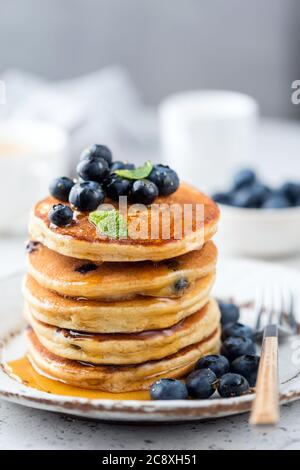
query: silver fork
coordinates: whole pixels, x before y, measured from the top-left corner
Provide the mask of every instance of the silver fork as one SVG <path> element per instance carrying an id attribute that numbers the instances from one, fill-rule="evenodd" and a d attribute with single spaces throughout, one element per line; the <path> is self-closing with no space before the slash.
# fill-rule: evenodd
<path id="1" fill-rule="evenodd" d="M 296 333 L 298 328 L 294 312 L 294 298 L 292 292 L 288 289 L 283 289 L 281 285 L 273 285 L 273 287 L 263 291 L 256 301 L 256 312 L 257 316 L 255 328 L 255 333 L 257 338 L 263 337 L 260 363 L 259 368 L 256 386 L 256 392 L 250 417 L 250 423 L 254 425 L 273 425 L 277 423 L 279 419 L 279 398 L 278 375 L 278 337 L 286 337 Z"/>
<path id="2" fill-rule="evenodd" d="M 275 284 L 256 293 L 255 310 L 257 316 L 254 331 L 255 329 L 255 334 L 258 339 L 263 336 L 265 327 L 270 324 L 276 324 L 278 328 L 279 337 L 285 337 L 297 333 L 298 325 L 295 317 L 294 306 L 294 297 L 291 290 L 280 285 Z"/>

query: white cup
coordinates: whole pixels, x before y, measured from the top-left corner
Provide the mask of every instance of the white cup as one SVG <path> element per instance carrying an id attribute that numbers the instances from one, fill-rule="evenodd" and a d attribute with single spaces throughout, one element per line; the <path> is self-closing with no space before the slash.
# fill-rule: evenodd
<path id="1" fill-rule="evenodd" d="M 169 97 L 162 102 L 159 109 L 160 130 L 163 158 L 165 162 L 177 170 L 182 179 L 209 193 L 224 187 L 237 167 L 250 162 L 253 155 L 255 144 L 256 125 L 258 116 L 258 105 L 251 97 L 237 92 L 213 90 L 183 92 Z"/>
<path id="2" fill-rule="evenodd" d="M 68 171 L 68 138 L 65 131 L 56 126 L 34 121 L 7 120 L 0 122 L 0 173 L 1 177 L 0 188 L 0 234 L 12 234 L 25 232 L 30 209 L 37 200 L 47 195 L 49 183 L 53 177 L 66 175 Z"/>

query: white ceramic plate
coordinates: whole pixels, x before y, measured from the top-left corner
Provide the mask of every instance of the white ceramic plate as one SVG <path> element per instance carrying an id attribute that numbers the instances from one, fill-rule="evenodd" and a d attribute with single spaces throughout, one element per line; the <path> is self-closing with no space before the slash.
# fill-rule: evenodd
<path id="1" fill-rule="evenodd" d="M 4 362 L 22 357 L 25 351 L 25 344 L 22 331 L 23 325 L 21 313 L 22 309 L 22 300 L 20 288 L 22 274 L 3 279 L 0 283 L 1 302 L 0 309 L 0 336 L 1 344 L 0 397 L 25 406 L 59 412 L 101 420 L 145 422 L 166 421 L 182 421 L 214 418 L 244 412 L 250 409 L 253 395 L 247 395 L 242 397 L 225 399 L 216 398 L 208 400 L 152 401 L 142 401 L 99 399 L 88 399 L 60 396 L 39 391 L 19 383 L 7 375 L 3 367 Z M 296 310 L 300 311 L 297 306 L 300 289 L 300 273 L 277 265 L 245 260 L 228 260 L 219 261 L 217 281 L 214 294 L 218 297 L 226 299 L 232 298 L 241 305 L 250 305 L 253 300 L 256 287 L 268 283 L 283 283 L 293 290 L 296 300 Z M 300 398 L 300 336 L 294 336 L 280 344 L 280 382 L 281 404 Z M 250 324 L 253 320 L 253 310 L 247 306 L 242 309 L 242 320 Z"/>

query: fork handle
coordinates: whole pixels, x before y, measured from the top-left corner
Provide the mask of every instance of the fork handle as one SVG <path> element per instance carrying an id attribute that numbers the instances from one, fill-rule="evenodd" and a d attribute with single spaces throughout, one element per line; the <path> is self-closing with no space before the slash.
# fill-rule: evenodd
<path id="1" fill-rule="evenodd" d="M 254 401 L 250 418 L 250 424 L 255 425 L 275 425 L 279 420 L 279 401 L 278 378 L 278 331 L 276 325 L 268 325 L 265 329 L 260 362 L 256 386 L 256 394 Z"/>

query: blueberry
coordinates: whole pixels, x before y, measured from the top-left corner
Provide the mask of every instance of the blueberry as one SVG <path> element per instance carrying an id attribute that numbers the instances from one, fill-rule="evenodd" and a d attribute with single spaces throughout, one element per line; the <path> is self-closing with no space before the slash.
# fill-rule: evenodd
<path id="1" fill-rule="evenodd" d="M 257 376 L 260 358 L 259 356 L 255 355 L 251 355 L 247 354 L 239 357 L 232 362 L 231 367 L 232 372 L 240 374 L 247 379 L 248 382 L 251 387 L 255 387 Z"/>
<path id="2" fill-rule="evenodd" d="M 120 177 L 114 174 L 112 174 L 104 182 L 107 194 L 107 196 L 111 199 L 115 201 L 118 201 L 120 196 L 129 196 L 131 189 L 132 185 L 132 181 Z"/>
<path id="3" fill-rule="evenodd" d="M 125 169 L 131 170 L 135 169 L 135 165 L 131 163 L 119 161 L 114 161 L 110 167 L 111 174 L 112 173 L 116 170 L 123 169 Z"/>
<path id="4" fill-rule="evenodd" d="M 179 179 L 177 173 L 173 170 L 167 166 L 159 164 L 154 166 L 148 178 L 151 181 L 157 186 L 160 195 L 164 195 L 165 196 L 174 193 L 178 189 L 179 185 Z"/>
<path id="5" fill-rule="evenodd" d="M 262 206 L 262 208 L 269 209 L 275 209 L 286 208 L 291 206 L 291 204 L 287 197 L 281 194 L 277 193 L 273 193 L 266 199 Z"/>
<path id="6" fill-rule="evenodd" d="M 77 210 L 82 211 L 92 211 L 96 210 L 99 205 L 104 201 L 105 196 L 104 192 L 102 188 L 99 184 L 95 182 L 88 182 L 76 183 L 71 190 L 69 197 L 69 201 Z"/>
<path id="7" fill-rule="evenodd" d="M 218 378 L 225 374 L 225 373 L 229 372 L 230 366 L 228 359 L 224 356 L 220 355 L 207 355 L 200 359 L 196 364 L 195 368 L 198 369 L 210 369 L 216 376 Z"/>
<path id="8" fill-rule="evenodd" d="M 220 204 L 231 205 L 232 199 L 232 195 L 229 191 L 228 193 L 224 192 L 217 192 L 219 193 L 214 193 L 212 196 L 212 198 L 215 202 Z"/>
<path id="9" fill-rule="evenodd" d="M 300 183 L 292 182 L 285 182 L 287 183 L 283 184 L 279 190 L 279 193 L 285 196 L 289 201 L 291 205 L 295 205 L 298 203 L 296 202 L 300 200 Z"/>
<path id="10" fill-rule="evenodd" d="M 131 195 L 132 202 L 137 203 L 148 205 L 152 203 L 158 195 L 158 188 L 153 182 L 146 179 L 141 179 L 143 180 L 135 180 L 132 186 Z"/>
<path id="11" fill-rule="evenodd" d="M 184 277 L 180 278 L 174 283 L 173 288 L 174 292 L 177 293 L 181 293 L 189 287 L 190 283 L 187 278 L 182 278 Z"/>
<path id="12" fill-rule="evenodd" d="M 233 180 L 234 190 L 246 187 L 252 185 L 256 180 L 256 176 L 255 172 L 251 169 L 242 169 L 235 174 Z"/>
<path id="13" fill-rule="evenodd" d="M 249 391 L 249 384 L 246 378 L 238 374 L 234 373 L 227 373 L 221 377 L 218 387 L 218 391 L 221 397 L 226 398 L 239 396 Z"/>
<path id="14" fill-rule="evenodd" d="M 70 207 L 62 204 L 58 204 L 53 206 L 50 210 L 48 214 L 49 221 L 53 224 L 57 226 L 62 227 L 68 225 L 72 222 L 73 218 L 73 212 Z"/>
<path id="15" fill-rule="evenodd" d="M 25 248 L 27 253 L 30 254 L 35 252 L 38 251 L 39 248 L 41 244 L 40 242 L 32 240 L 30 240 L 26 245 L 26 247 Z"/>
<path id="16" fill-rule="evenodd" d="M 237 191 L 233 194 L 232 201 L 232 205 L 236 207 L 246 208 L 250 208 L 251 206 L 251 193 L 249 189 L 250 188 L 244 188 L 242 189 Z"/>
<path id="17" fill-rule="evenodd" d="M 71 188 L 73 187 L 74 183 L 70 178 L 66 177 L 58 177 L 60 178 L 56 178 L 50 183 L 49 187 L 49 191 L 52 196 L 60 200 L 67 202 Z"/>
<path id="18" fill-rule="evenodd" d="M 242 188 L 238 190 L 233 193 L 231 201 L 233 205 L 237 207 L 248 208 L 258 208 L 262 206 L 265 200 L 269 197 L 270 189 L 266 186 L 260 183 L 256 183 L 251 186 Z"/>
<path id="19" fill-rule="evenodd" d="M 235 323 L 228 324 L 223 327 L 222 334 L 222 339 L 225 340 L 229 337 L 246 337 L 252 339 L 253 339 L 254 335 L 254 332 L 252 328 L 246 325 L 237 322 Z"/>
<path id="20" fill-rule="evenodd" d="M 246 337 L 228 337 L 222 344 L 221 350 L 221 354 L 228 358 L 228 360 L 232 361 L 238 357 L 246 354 L 255 355 L 256 350 L 255 345 L 251 339 Z"/>
<path id="21" fill-rule="evenodd" d="M 90 157 L 102 158 L 103 159 L 109 164 L 107 165 L 111 165 L 112 161 L 112 154 L 109 148 L 104 145 L 94 144 L 83 151 L 80 157 L 80 161 Z"/>
<path id="22" fill-rule="evenodd" d="M 105 159 L 90 156 L 79 162 L 76 168 L 77 173 L 83 180 L 90 181 L 94 181 L 100 183 L 102 182 L 109 172 L 109 166 Z"/>
<path id="23" fill-rule="evenodd" d="M 164 378 L 166 379 L 161 379 L 153 383 L 150 388 L 150 395 L 153 400 L 169 400 L 188 399 L 188 394 L 187 389 L 185 384 L 179 380 Z"/>
<path id="24" fill-rule="evenodd" d="M 214 372 L 208 368 L 206 369 L 202 369 L 196 370 L 189 375 L 186 380 L 186 384 L 188 391 L 190 397 L 195 398 L 200 398 L 202 399 L 209 398 L 215 391 L 217 383 L 217 378 Z"/>
<path id="25" fill-rule="evenodd" d="M 250 190 L 251 196 L 251 202 L 250 200 L 251 205 L 257 208 L 261 207 L 261 206 L 267 198 L 270 195 L 271 191 L 269 187 L 261 183 L 256 183 L 251 186 Z"/>
<path id="26" fill-rule="evenodd" d="M 229 323 L 234 323 L 238 321 L 240 314 L 239 308 L 235 305 L 232 303 L 227 303 L 220 301 L 218 302 L 221 313 L 221 322 L 223 326 Z"/>
<path id="27" fill-rule="evenodd" d="M 74 269 L 76 271 L 74 272 L 79 272 L 81 274 L 85 274 L 89 272 L 97 270 L 97 265 L 93 263 L 84 263 L 86 264 L 82 264 Z"/>

